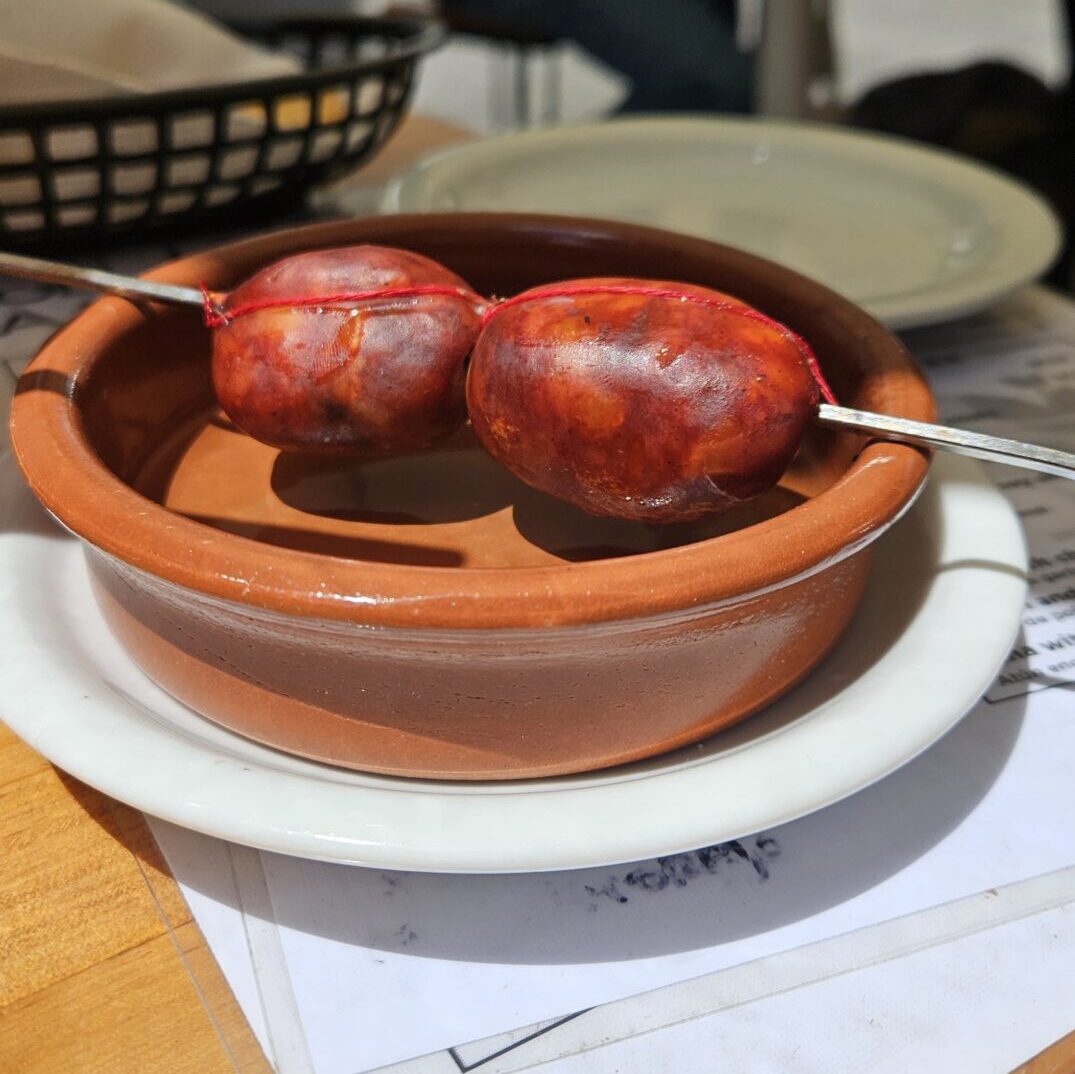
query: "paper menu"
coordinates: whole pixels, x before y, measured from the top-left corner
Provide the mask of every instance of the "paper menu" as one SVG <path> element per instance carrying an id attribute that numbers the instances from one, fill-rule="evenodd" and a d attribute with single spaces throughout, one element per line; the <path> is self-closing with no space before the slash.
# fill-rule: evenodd
<path id="1" fill-rule="evenodd" d="M 947 423 L 1005 435 L 1016 425 L 1022 432 L 1022 439 L 1033 440 L 1037 431 L 1055 434 L 1037 438 L 1063 448 L 1073 438 L 1072 416 L 1075 412 L 1075 306 L 1070 299 L 1036 287 L 990 311 L 952 324 L 907 332 L 903 339 L 924 368 L 938 401 L 939 412 Z"/>
<path id="2" fill-rule="evenodd" d="M 750 1072 L 824 1071 L 828 1074 L 895 1074 L 942 1069 L 957 1074 L 1009 1071 L 1070 1030 L 1071 992 L 1064 989 L 1075 952 L 1075 870 L 1069 869 L 872 927 L 591 1010 L 561 1023 L 538 1025 L 389 1068 L 392 1074 L 456 1074 L 459 1070 L 506 1074 L 537 1070 L 544 1074 L 645 1074 L 672 1069 L 678 1074 L 712 1074 L 713 1069 Z"/>
<path id="3" fill-rule="evenodd" d="M 957 324 L 907 333 L 907 342 L 929 374 L 945 422 L 1075 452 L 1075 302 L 1036 288 L 997 309 Z M 1075 488 L 1068 479 L 994 465 L 988 469 L 1022 518 L 1031 552 L 1030 573 L 1031 589 L 1023 625 L 1023 636 L 985 698 L 993 702 L 1045 689 L 1066 688 L 1075 683 Z"/>
<path id="4" fill-rule="evenodd" d="M 1010 471 L 1002 476 L 997 474 L 998 484 L 1010 498 L 1022 517 L 1031 549 L 1030 572 L 1030 589 L 1022 633 L 1008 661 L 985 697 L 992 702 L 1045 690 L 1075 686 L 1075 499 L 1075 490 L 1070 481 L 1042 474 L 1012 475 Z"/>

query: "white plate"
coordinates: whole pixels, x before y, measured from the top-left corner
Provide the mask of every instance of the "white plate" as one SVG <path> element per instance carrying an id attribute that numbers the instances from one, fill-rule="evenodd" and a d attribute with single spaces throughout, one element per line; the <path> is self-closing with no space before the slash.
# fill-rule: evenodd
<path id="1" fill-rule="evenodd" d="M 843 293 L 890 326 L 904 328 L 952 318 L 983 308 L 1014 288 L 1038 277 L 1057 255 L 1062 229 L 1047 204 L 1022 186 L 968 160 L 901 140 L 827 127 L 744 119 L 691 117 L 635 119 L 514 134 L 443 151 L 422 162 L 388 187 L 382 207 L 387 211 L 538 211 L 629 220 L 724 242 L 778 261 Z"/>
<path id="2" fill-rule="evenodd" d="M 884 776 L 922 751 L 954 724 L 988 686 L 1016 633 L 1025 597 L 1025 551 L 1020 526 L 1005 498 L 966 460 L 939 459 L 924 497 L 880 544 L 867 596 L 844 641 L 808 681 L 765 713 L 699 746 L 609 772 L 505 784 L 444 783 L 365 775 L 290 757 L 220 729 L 165 695 L 137 670 L 105 629 L 91 595 L 78 542 L 48 521 L 24 488 L 9 455 L 0 451 L 0 680 L 3 684 L 3 719 L 36 749 L 74 776 L 147 812 L 211 835 L 292 855 L 397 869 L 474 872 L 558 869 L 624 862 L 699 847 L 765 829 L 840 799 Z"/>

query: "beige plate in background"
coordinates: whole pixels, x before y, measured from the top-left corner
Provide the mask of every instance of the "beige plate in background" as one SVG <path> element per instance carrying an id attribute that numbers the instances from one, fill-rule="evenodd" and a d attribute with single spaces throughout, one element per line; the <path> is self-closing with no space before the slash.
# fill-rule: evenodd
<path id="1" fill-rule="evenodd" d="M 440 151 L 388 186 L 382 208 L 390 212 L 453 211 L 536 211 L 609 218 L 653 225 L 733 245 L 784 264 L 846 295 L 893 329 L 944 321 L 983 308 L 1046 270 L 1058 252 L 1062 232 L 1053 213 L 1039 197 L 1017 183 L 968 159 L 903 140 L 830 127 L 750 119 L 653 117 L 523 132 Z"/>

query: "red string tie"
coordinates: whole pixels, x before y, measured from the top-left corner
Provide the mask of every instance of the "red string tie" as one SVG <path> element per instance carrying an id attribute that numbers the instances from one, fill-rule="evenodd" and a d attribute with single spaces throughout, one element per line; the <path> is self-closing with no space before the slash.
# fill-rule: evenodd
<path id="1" fill-rule="evenodd" d="M 207 327 L 214 328 L 225 326 L 242 316 L 267 309 L 282 308 L 319 308 L 425 296 L 446 296 L 459 298 L 476 307 L 482 308 L 487 304 L 485 299 L 469 290 L 449 285 L 425 284 L 372 289 L 313 296 L 307 295 L 264 299 L 228 309 L 219 298 L 202 285 L 204 321 Z"/>
<path id="2" fill-rule="evenodd" d="M 813 350 L 804 339 L 785 325 L 750 307 L 727 301 L 681 291 L 675 289 L 622 284 L 594 285 L 576 285 L 552 286 L 536 292 L 528 292 L 490 303 L 484 310 L 481 322 L 483 329 L 496 313 L 511 306 L 539 299 L 555 297 L 570 297 L 582 295 L 617 294 L 634 295 L 687 302 L 731 313 L 757 321 L 779 331 L 799 349 L 823 397 L 827 402 L 835 405 L 838 401 L 825 378 Z"/>

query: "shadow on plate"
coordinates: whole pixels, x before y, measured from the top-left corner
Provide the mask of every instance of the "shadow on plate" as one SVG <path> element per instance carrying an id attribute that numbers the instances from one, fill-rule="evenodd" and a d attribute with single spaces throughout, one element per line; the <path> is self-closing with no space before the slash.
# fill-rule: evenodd
<path id="1" fill-rule="evenodd" d="M 919 758 L 875 785 L 825 809 L 762 834 L 695 851 L 622 866 L 549 873 L 468 876 L 394 872 L 304 861 L 268 853 L 262 855 L 278 925 L 370 951 L 461 962 L 518 965 L 563 965 L 627 961 L 698 951 L 761 935 L 846 904 L 928 854 L 976 807 L 1004 768 L 1023 726 L 1024 702 L 981 707 Z M 196 871 L 183 879 L 212 899 L 235 907 L 238 902 L 231 878 L 223 869 L 206 876 Z M 834 934 L 856 926 L 854 920 L 829 927 Z M 207 838 L 181 832 L 184 841 Z M 937 869 L 959 868 L 939 860 Z M 922 907 L 944 899 L 925 897 Z"/>

